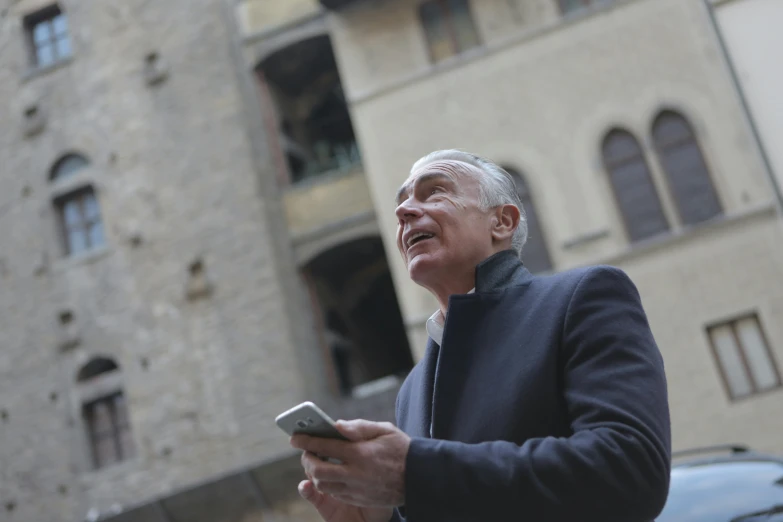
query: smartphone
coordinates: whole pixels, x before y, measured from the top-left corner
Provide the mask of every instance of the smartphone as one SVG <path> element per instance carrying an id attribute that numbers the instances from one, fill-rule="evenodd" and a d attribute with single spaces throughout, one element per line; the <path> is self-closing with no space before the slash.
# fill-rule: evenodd
<path id="1" fill-rule="evenodd" d="M 285 432 L 289 435 L 293 435 L 297 433 L 305 434 L 310 436 L 342 440 L 349 440 L 336 429 L 334 421 L 316 405 L 308 401 L 300 404 L 278 415 L 275 420 L 276 424 Z"/>

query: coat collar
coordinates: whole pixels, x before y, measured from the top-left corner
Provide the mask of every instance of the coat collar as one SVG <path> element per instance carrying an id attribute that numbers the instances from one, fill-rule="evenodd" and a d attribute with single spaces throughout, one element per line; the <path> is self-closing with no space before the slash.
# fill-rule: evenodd
<path id="1" fill-rule="evenodd" d="M 509 287 L 526 285 L 532 279 L 532 275 L 523 265 L 516 251 L 512 250 L 504 250 L 489 257 L 477 265 L 475 272 L 475 278 L 476 286 L 467 294 L 472 294 L 476 292 L 488 292 L 502 290 Z M 444 325 L 444 318 L 439 308 L 427 320 L 425 326 L 430 339 L 439 345 L 442 344 Z M 451 296 L 449 302 L 451 303 Z"/>
<path id="2" fill-rule="evenodd" d="M 524 267 L 516 250 L 509 249 L 495 253 L 477 265 L 475 272 L 476 292 L 480 293 L 500 290 L 515 286 L 521 286 L 530 282 L 534 276 Z"/>

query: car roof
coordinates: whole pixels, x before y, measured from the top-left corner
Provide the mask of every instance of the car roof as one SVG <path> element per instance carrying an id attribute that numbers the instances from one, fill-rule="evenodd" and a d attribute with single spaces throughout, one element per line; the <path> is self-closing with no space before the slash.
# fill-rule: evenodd
<path id="1" fill-rule="evenodd" d="M 675 468 L 697 466 L 711 464 L 735 462 L 747 462 L 770 461 L 783 464 L 783 457 L 753 450 L 747 446 L 739 445 L 722 445 L 716 446 L 697 447 L 678 451 L 672 453 L 672 467 Z"/>
<path id="2" fill-rule="evenodd" d="M 657 520 L 661 522 L 731 522 L 757 520 L 761 516 L 775 516 L 764 520 L 781 520 L 778 510 L 783 504 L 783 458 L 736 445 L 688 449 L 673 453 L 670 490 L 666 505 Z"/>

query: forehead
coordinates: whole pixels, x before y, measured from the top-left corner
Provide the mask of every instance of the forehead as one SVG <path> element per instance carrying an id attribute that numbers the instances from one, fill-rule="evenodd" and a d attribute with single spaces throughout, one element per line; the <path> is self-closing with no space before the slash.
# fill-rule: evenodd
<path id="1" fill-rule="evenodd" d="M 477 184 L 477 169 L 470 164 L 454 160 L 441 160 L 426 164 L 412 171 L 410 175 L 398 190 L 396 199 L 399 203 L 417 184 L 425 183 L 429 181 L 449 181 L 460 186 L 461 188 L 466 189 L 471 186 Z"/>

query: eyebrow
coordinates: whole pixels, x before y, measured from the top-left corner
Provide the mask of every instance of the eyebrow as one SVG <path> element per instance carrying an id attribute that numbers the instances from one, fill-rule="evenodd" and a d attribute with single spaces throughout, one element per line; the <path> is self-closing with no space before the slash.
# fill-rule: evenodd
<path id="1" fill-rule="evenodd" d="M 447 180 L 453 182 L 454 180 L 452 176 L 441 172 L 429 172 L 421 175 L 415 179 L 413 185 L 419 185 L 423 183 L 440 180 Z M 396 194 L 395 201 L 398 206 L 401 203 L 403 195 L 408 194 L 410 187 L 410 183 L 404 183 L 399 189 Z"/>

